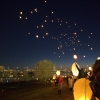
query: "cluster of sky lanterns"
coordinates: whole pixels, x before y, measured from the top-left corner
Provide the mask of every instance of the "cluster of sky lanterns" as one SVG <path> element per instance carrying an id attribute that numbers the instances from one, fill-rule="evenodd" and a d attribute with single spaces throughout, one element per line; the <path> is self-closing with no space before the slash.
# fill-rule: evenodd
<path id="1" fill-rule="evenodd" d="M 70 33 L 63 33 L 65 34 L 61 33 L 61 34 L 58 38 L 57 36 L 53 36 L 50 38 L 57 40 L 59 43 L 59 40 L 65 38 L 66 36 L 66 41 L 63 45 L 63 43 L 61 40 L 58 47 L 57 45 L 57 49 L 59 49 L 57 50 L 63 49 L 64 44 L 67 48 L 68 46 L 69 51 L 74 51 L 72 50 L 76 51 L 77 50 L 77 46 L 83 46 L 84 45 L 90 48 L 91 52 L 93 49 L 89 44 L 82 44 L 82 42 L 80 38 L 78 37 L 80 37 L 79 33 L 75 32 L 74 33 L 73 31 L 72 36 L 68 37 L 68 34 Z M 65 21 L 65 23 L 62 19 L 58 18 L 57 19 L 55 22 L 53 18 L 52 16 L 51 22 L 52 23 L 56 23 L 56 22 L 60 25 L 58 26 L 63 26 L 61 25 L 66 24 L 68 28 L 71 28 L 71 24 L 70 26 L 68 21 Z M 45 29 L 45 25 L 43 23 L 40 25 L 36 25 L 36 28 L 39 29 Z M 38 12 L 38 8 L 34 8 L 33 11 L 31 9 L 30 14 L 34 16 L 34 12 L 35 13 L 39 14 L 36 12 Z M 20 13 L 19 11 L 20 17 L 18 18 L 22 19 L 22 15 L 25 19 L 28 19 L 28 17 L 23 15 L 25 14 L 21 11 Z M 51 18 L 47 15 L 46 15 L 43 17 L 47 19 L 44 19 L 44 23 L 48 23 L 48 18 Z M 93 34 L 91 31 L 87 37 L 89 39 L 93 36 L 89 36 Z M 35 36 L 37 39 L 42 37 L 39 36 L 39 34 L 38 32 L 36 36 Z M 52 9 L 51 14 L 53 17 L 54 15 L 55 14 L 53 10 Z M 31 35 L 30 31 L 26 33 L 29 35 Z M 77 23 L 72 24 L 76 27 L 77 25 Z M 80 31 L 81 32 L 85 31 L 81 28 Z M 62 52 L 61 50 L 62 54 L 64 54 L 66 53 L 62 50 Z M 48 35 L 48 32 L 45 33 L 46 36 L 49 35 L 50 33 Z M 45 0 L 44 3 L 47 3 L 47 0 Z M 43 34 L 42 38 L 46 37 L 45 36 Z M 56 51 L 54 51 L 54 54 L 56 54 Z M 61 56 L 62 55 L 59 55 L 59 59 Z M 84 58 L 87 56 L 83 55 Z M 69 48 L 70 46 L 70 50 Z"/>

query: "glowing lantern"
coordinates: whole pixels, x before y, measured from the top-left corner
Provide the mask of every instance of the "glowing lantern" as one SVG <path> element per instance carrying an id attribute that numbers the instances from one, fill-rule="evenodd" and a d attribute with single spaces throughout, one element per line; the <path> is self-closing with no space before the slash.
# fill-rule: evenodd
<path id="1" fill-rule="evenodd" d="M 36 35 L 36 38 L 38 38 L 38 35 Z"/>
<path id="2" fill-rule="evenodd" d="M 43 27 L 43 25 L 40 26 Z"/>
<path id="3" fill-rule="evenodd" d="M 60 75 L 60 71 L 58 71 L 56 73 L 58 77 Z"/>
<path id="4" fill-rule="evenodd" d="M 56 76 L 54 74 L 53 79 L 56 79 Z"/>
<path id="5" fill-rule="evenodd" d="M 78 69 L 76 68 L 76 64 L 74 63 L 72 64 L 72 67 L 71 69 L 74 76 L 78 76 L 79 72 Z M 78 65 L 78 64 L 77 64 Z M 78 66 L 79 67 L 79 66 Z"/>
<path id="6" fill-rule="evenodd" d="M 39 26 L 36 27 L 39 28 Z"/>
<path id="7" fill-rule="evenodd" d="M 53 20 L 50 21 L 53 22 Z"/>
<path id="8" fill-rule="evenodd" d="M 33 11 L 30 12 L 33 13 Z"/>
<path id="9" fill-rule="evenodd" d="M 21 15 L 19 18 L 22 19 Z"/>
<path id="10" fill-rule="evenodd" d="M 89 66 L 89 70 L 92 70 L 91 66 L 90 68 Z"/>
<path id="11" fill-rule="evenodd" d="M 34 11 L 37 12 L 37 8 L 35 8 Z"/>
<path id="12" fill-rule="evenodd" d="M 45 34 L 48 35 L 48 33 Z"/>
<path id="13" fill-rule="evenodd" d="M 77 59 L 77 55 L 73 55 L 73 58 L 76 59 Z"/>
<path id="14" fill-rule="evenodd" d="M 51 13 L 53 14 L 55 12 L 52 11 Z"/>
<path id="15" fill-rule="evenodd" d="M 98 57 L 97 60 L 100 60 L 100 57 Z"/>
<path id="16" fill-rule="evenodd" d="M 22 12 L 19 13 L 22 14 Z"/>
<path id="17" fill-rule="evenodd" d="M 24 18 L 27 19 L 27 17 Z"/>
<path id="18" fill-rule="evenodd" d="M 92 91 L 89 85 L 90 81 L 89 80 L 85 78 L 80 78 L 82 79 L 77 80 L 75 83 L 73 88 L 74 100 L 91 100 L 92 95 Z"/>

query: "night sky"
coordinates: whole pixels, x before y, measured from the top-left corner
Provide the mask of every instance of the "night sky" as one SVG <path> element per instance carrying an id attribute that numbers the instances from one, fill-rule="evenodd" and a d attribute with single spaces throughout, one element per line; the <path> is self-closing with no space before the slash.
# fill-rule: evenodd
<path id="1" fill-rule="evenodd" d="M 35 63 L 41 60 L 45 59 L 50 60 L 55 63 L 56 63 L 56 67 L 71 67 L 71 66 L 73 62 L 77 62 L 80 66 L 81 67 L 91 66 L 95 61 L 98 56 L 100 56 L 100 39 L 99 41 L 100 33 L 100 2 L 95 0 L 1 0 L 0 3 L 0 65 L 4 66 L 6 68 L 17 68 L 15 67 L 24 68 L 26 67 L 33 68 Z M 77 55 L 78 58 L 76 59 L 73 58 L 73 55 Z"/>

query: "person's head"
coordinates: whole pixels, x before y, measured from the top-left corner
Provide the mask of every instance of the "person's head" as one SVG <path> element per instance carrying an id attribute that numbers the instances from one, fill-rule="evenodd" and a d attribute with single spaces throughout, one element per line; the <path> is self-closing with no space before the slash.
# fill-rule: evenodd
<path id="1" fill-rule="evenodd" d="M 100 60 L 96 60 L 94 64 L 93 65 L 93 74 L 98 81 L 100 82 Z"/>

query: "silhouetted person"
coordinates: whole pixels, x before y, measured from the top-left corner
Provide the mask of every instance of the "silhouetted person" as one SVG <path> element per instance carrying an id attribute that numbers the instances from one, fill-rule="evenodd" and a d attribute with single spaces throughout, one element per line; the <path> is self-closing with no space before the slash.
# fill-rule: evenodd
<path id="1" fill-rule="evenodd" d="M 85 74 L 83 68 L 79 68 L 76 62 L 76 68 L 78 69 L 79 73 L 78 78 L 84 78 L 85 76 Z"/>
<path id="2" fill-rule="evenodd" d="M 93 68 L 93 75 L 91 80 L 92 82 L 91 81 L 90 86 L 92 90 L 94 96 L 98 98 L 98 99 L 95 100 L 100 100 L 100 60 L 96 60 L 95 63 L 92 68 Z"/>

